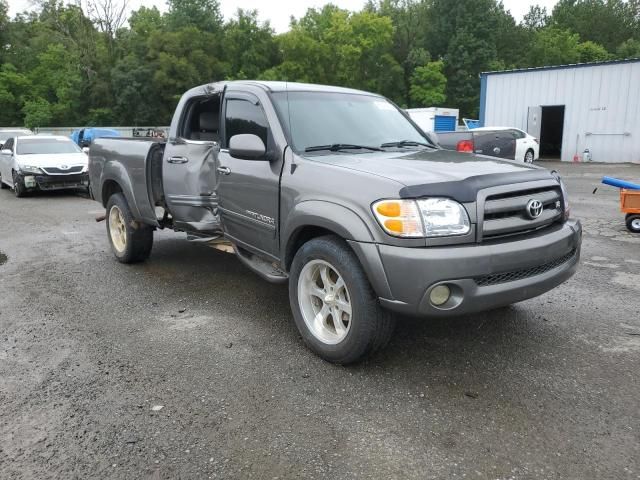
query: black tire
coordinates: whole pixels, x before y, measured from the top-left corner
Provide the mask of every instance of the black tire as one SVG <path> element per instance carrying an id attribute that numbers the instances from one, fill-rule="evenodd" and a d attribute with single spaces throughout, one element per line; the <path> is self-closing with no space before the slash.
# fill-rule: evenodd
<path id="1" fill-rule="evenodd" d="M 626 217 L 626 226 L 629 231 L 633 233 L 640 233 L 640 214 L 627 214 Z"/>
<path id="2" fill-rule="evenodd" d="M 528 149 L 525 154 L 524 161 L 526 163 L 533 163 L 535 154 L 533 150 L 532 149 Z"/>
<path id="3" fill-rule="evenodd" d="M 356 255 L 342 239 L 336 236 L 323 236 L 311 240 L 303 245 L 295 255 L 290 272 L 289 293 L 291 307 L 296 325 L 304 341 L 310 349 L 322 358 L 330 362 L 344 365 L 359 361 L 385 346 L 391 338 L 395 325 L 395 319 L 392 314 L 381 307 L 364 271 Z M 315 336 L 305 322 L 298 297 L 298 287 L 301 273 L 305 265 L 314 260 L 321 260 L 328 263 L 338 271 L 344 281 L 349 294 L 352 311 L 349 328 L 344 339 L 336 344 L 325 343 Z"/>
<path id="4" fill-rule="evenodd" d="M 22 198 L 26 196 L 27 192 L 24 182 L 17 174 L 14 170 L 13 175 L 13 187 L 14 193 L 17 198 Z"/>
<path id="5" fill-rule="evenodd" d="M 107 213 L 106 225 L 108 238 L 113 252 L 119 262 L 127 264 L 141 262 L 147 259 L 151 253 L 153 242 L 153 228 L 149 226 L 136 221 L 133 216 L 126 200 L 122 193 L 115 193 L 109 198 L 106 211 Z M 114 209 L 119 210 L 124 221 L 123 229 L 125 233 L 124 240 L 124 248 L 118 248 L 114 243 L 113 237 L 111 233 L 111 225 L 110 216 Z"/>

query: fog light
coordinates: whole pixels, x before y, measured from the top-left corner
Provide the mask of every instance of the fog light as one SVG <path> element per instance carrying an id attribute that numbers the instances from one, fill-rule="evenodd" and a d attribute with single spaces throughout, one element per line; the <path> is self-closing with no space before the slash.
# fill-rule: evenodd
<path id="1" fill-rule="evenodd" d="M 451 292 L 449 287 L 445 285 L 438 285 L 432 289 L 430 295 L 430 299 L 431 303 L 435 306 L 440 306 L 445 304 L 449 299 L 451 295 Z"/>

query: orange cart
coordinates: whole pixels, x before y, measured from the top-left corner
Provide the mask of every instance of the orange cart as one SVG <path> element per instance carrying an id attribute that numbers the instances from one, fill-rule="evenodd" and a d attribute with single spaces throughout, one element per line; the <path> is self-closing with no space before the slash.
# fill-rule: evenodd
<path id="1" fill-rule="evenodd" d="M 629 231 L 636 233 L 640 233 L 640 190 L 631 190 L 622 188 L 620 191 L 620 199 L 621 211 L 626 214 L 626 225 Z"/>

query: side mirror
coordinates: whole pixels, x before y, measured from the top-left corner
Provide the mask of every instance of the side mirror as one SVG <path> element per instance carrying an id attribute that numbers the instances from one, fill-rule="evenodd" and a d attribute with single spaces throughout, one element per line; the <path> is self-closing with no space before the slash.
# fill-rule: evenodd
<path id="1" fill-rule="evenodd" d="M 12 155 L 13 152 L 9 149 L 2 149 L 0 152 L 3 155 Z"/>
<path id="2" fill-rule="evenodd" d="M 85 146 L 86 147 L 82 147 L 82 151 L 86 154 L 89 154 L 90 148 Z"/>
<path id="3" fill-rule="evenodd" d="M 266 148 L 264 143 L 261 138 L 253 134 L 238 134 L 231 137 L 229 144 L 229 152 L 232 157 L 241 159 L 252 160 L 268 160 L 266 157 Z"/>

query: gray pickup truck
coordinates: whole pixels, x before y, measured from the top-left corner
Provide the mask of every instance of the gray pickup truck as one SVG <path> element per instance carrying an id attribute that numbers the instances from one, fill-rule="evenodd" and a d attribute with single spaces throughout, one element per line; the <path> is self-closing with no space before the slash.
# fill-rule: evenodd
<path id="1" fill-rule="evenodd" d="M 214 247 L 235 253 L 246 266 L 268 281 L 287 283 L 294 320 L 306 344 L 325 360 L 346 365 L 384 346 L 392 334 L 396 313 L 425 317 L 447 317 L 496 308 L 541 295 L 571 277 L 579 261 L 582 231 L 579 221 L 570 218 L 567 195 L 557 173 L 521 163 L 447 151 L 435 146 L 404 112 L 379 95 L 344 88 L 276 82 L 236 81 L 210 84 L 191 89 L 179 101 L 166 142 L 155 139 L 98 138 L 89 151 L 92 196 L 106 207 L 107 234 L 116 258 L 125 264 L 145 260 L 151 253 L 154 229 L 169 228 L 211 243 Z"/>

